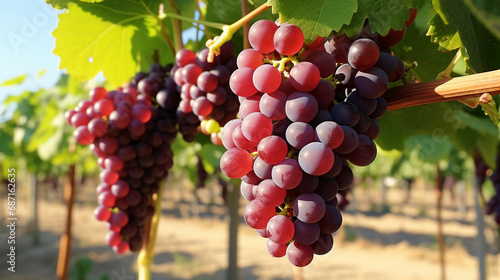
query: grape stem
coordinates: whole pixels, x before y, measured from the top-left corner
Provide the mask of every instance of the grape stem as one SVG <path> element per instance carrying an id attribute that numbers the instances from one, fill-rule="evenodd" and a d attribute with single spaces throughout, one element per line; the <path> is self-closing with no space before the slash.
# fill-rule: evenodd
<path id="1" fill-rule="evenodd" d="M 203 25 L 206 27 L 211 27 L 223 30 L 224 24 L 220 23 L 211 22 L 203 20 L 197 20 L 187 17 L 174 13 L 167 12 L 163 14 L 163 19 L 167 17 L 178 19 L 184 21 L 195 23 L 202 25 Z"/>
<path id="2" fill-rule="evenodd" d="M 177 18 L 171 15 L 180 14 L 180 12 L 174 0 L 167 0 L 166 2 L 168 6 L 168 10 L 175 12 L 173 13 L 168 13 L 170 17 L 172 25 L 173 34 L 175 50 L 177 51 L 183 48 L 182 33 L 182 28 L 181 21 Z"/>
<path id="3" fill-rule="evenodd" d="M 488 93 L 492 95 L 500 94 L 500 70 L 496 70 L 487 72 L 465 76 L 454 78 L 441 79 L 437 80 L 400 86 L 388 89 L 384 96 L 387 102 L 388 110 L 392 110 L 415 106 L 461 99 L 473 97 L 479 97 L 484 93 Z"/>
<path id="4" fill-rule="evenodd" d="M 269 7 L 266 2 L 260 6 L 237 21 L 230 25 L 223 25 L 222 28 L 223 31 L 221 35 L 216 37 L 212 40 L 208 40 L 206 45 L 210 50 L 208 58 L 209 62 L 213 61 L 213 57 L 220 54 L 220 47 L 226 42 L 230 40 L 234 34 L 238 30 L 251 20 L 261 13 L 265 11 Z"/>
<path id="5" fill-rule="evenodd" d="M 158 22 L 161 28 L 162 32 L 173 55 L 175 57 L 176 52 L 174 47 L 167 32 L 162 20 L 163 19 L 165 14 L 164 11 L 164 7 L 163 3 L 159 5 L 159 9 Z"/>
<path id="6" fill-rule="evenodd" d="M 149 226 L 149 231 L 146 231 L 146 236 L 143 248 L 140 253 L 137 260 L 138 268 L 138 272 L 139 280 L 151 280 L 151 266 L 153 262 L 154 255 L 154 251 L 158 229 L 159 222 L 162 210 L 161 204 L 162 198 L 162 184 L 159 184 L 159 188 L 156 194 L 155 205 L 155 211 L 153 216 L 150 221 Z"/>
<path id="7" fill-rule="evenodd" d="M 294 56 L 285 56 L 281 55 L 280 60 L 272 60 L 265 58 L 263 60 L 264 63 L 268 63 L 273 65 L 275 67 L 282 73 L 283 73 L 285 77 L 289 78 L 289 72 L 287 71 L 285 71 L 287 62 L 292 62 L 294 66 L 299 63 L 298 59 Z"/>

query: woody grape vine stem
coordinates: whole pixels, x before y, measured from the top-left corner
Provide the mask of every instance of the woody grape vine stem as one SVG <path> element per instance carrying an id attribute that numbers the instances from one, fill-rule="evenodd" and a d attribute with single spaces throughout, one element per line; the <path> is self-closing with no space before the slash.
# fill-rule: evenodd
<path id="1" fill-rule="evenodd" d="M 412 84 L 408 84 L 388 89 L 384 96 L 388 105 L 388 110 L 393 110 L 402 108 L 447 101 L 456 100 L 472 97 L 478 97 L 485 93 L 493 95 L 500 94 L 500 70 L 492 71 L 454 78 L 443 79 L 426 82 Z"/>

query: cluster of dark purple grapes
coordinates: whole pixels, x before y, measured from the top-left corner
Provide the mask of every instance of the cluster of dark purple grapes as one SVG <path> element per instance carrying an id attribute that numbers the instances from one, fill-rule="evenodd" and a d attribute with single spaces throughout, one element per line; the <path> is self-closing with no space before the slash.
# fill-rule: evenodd
<path id="1" fill-rule="evenodd" d="M 241 189 L 242 195 L 249 201 L 244 212 L 244 220 L 262 236 L 267 238 L 267 251 L 274 257 L 285 257 L 295 266 L 306 266 L 312 261 L 314 254 L 320 255 L 328 253 L 333 247 L 333 235 L 342 225 L 342 216 L 338 208 L 338 192 L 345 192 L 353 183 L 353 175 L 349 163 L 360 166 L 367 166 L 376 158 L 377 150 L 374 141 L 380 131 L 377 120 L 385 114 L 388 106 L 382 96 L 390 82 L 401 79 L 405 73 L 405 66 L 400 59 L 379 50 L 398 42 L 391 37 L 402 32 L 392 31 L 387 36 L 374 40 L 362 37 L 347 44 L 338 44 L 346 49 L 338 50 L 335 44 L 339 42 L 347 42 L 348 37 L 336 36 L 317 47 L 304 46 L 304 37 L 300 27 L 285 23 L 280 25 L 268 20 L 260 20 L 253 24 L 249 32 L 249 40 L 252 47 L 241 52 L 237 58 L 237 68 L 230 77 L 230 87 L 240 98 L 239 119 L 229 121 L 222 129 L 222 143 L 227 149 L 220 161 L 222 171 L 230 178 L 242 178 Z"/>
<path id="2" fill-rule="evenodd" d="M 94 154 L 98 157 L 98 164 L 101 169 L 100 177 L 101 183 L 97 188 L 98 201 L 99 205 L 94 212 L 96 220 L 107 221 L 109 230 L 105 240 L 117 253 L 136 252 L 142 249 L 147 218 L 153 216 L 154 210 L 151 197 L 158 192 L 159 182 L 166 178 L 173 163 L 173 154 L 170 145 L 176 137 L 177 132 L 176 111 L 154 106 L 155 97 L 163 91 L 167 69 L 156 64 L 150 68 L 149 74 L 139 73 L 128 86 L 109 92 L 100 86 L 90 91 L 90 99 L 81 101 L 76 108 L 66 113 L 67 122 L 76 128 L 74 135 L 80 145 L 89 145 Z"/>
<path id="3" fill-rule="evenodd" d="M 211 129 L 206 129 L 203 121 L 213 120 L 222 125 L 235 118 L 239 105 L 237 97 L 231 90 L 228 84 L 230 75 L 236 68 L 236 60 L 233 54 L 233 46 L 231 42 L 227 42 L 221 46 L 221 55 L 214 57 L 213 62 L 208 62 L 209 49 L 207 48 L 201 50 L 197 53 L 187 49 L 181 49 L 176 54 L 175 64 L 171 71 L 171 75 L 167 82 L 167 91 L 180 93 L 181 99 L 178 109 L 179 130 L 183 136 L 184 140 L 190 142 L 194 140 L 199 131 L 199 126 L 203 133 L 211 135 L 211 139 L 214 144 L 220 145 L 220 138 L 217 131 L 211 131 Z M 177 96 L 173 92 L 172 96 Z"/>
<path id="4" fill-rule="evenodd" d="M 497 163 L 496 161 L 497 166 L 496 168 L 490 177 L 491 180 L 493 184 L 495 190 L 495 194 L 492 196 L 487 204 L 486 209 L 486 214 L 489 215 L 493 215 L 494 217 L 495 222 L 499 225 L 500 225 L 500 156 L 497 157 Z"/>

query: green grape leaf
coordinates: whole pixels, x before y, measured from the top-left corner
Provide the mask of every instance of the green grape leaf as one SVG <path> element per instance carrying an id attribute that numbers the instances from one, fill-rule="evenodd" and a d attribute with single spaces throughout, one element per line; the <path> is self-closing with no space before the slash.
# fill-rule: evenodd
<path id="1" fill-rule="evenodd" d="M 18 76 L 3 82 L 0 86 L 8 86 L 19 85 L 23 83 L 28 76 L 27 74 L 23 74 L 23 75 Z"/>
<path id="2" fill-rule="evenodd" d="M 442 159 L 447 158 L 453 148 L 452 142 L 446 137 L 444 137 L 438 141 L 427 135 L 415 135 L 408 138 L 406 147 L 407 151 L 416 150 L 418 151 L 418 158 L 424 162 L 433 163 L 438 163 Z"/>
<path id="3" fill-rule="evenodd" d="M 42 143 L 41 142 L 37 148 L 37 151 L 38 155 L 42 160 L 47 161 L 49 160 L 58 153 L 59 153 L 62 147 L 61 146 L 62 140 L 64 136 L 64 129 L 60 126 L 53 134 Z"/>
<path id="4" fill-rule="evenodd" d="M 52 6 L 53 8 L 61 10 L 67 8 L 68 3 L 69 3 L 73 0 L 46 0 L 46 3 Z"/>
<path id="5" fill-rule="evenodd" d="M 462 108 L 461 104 L 457 102 L 443 102 L 419 106 L 411 107 L 387 112 L 385 116 L 379 120 L 380 128 L 380 133 L 376 141 L 379 146 L 385 150 L 389 150 L 394 149 L 403 150 L 405 141 L 410 136 L 423 134 L 430 135 L 425 145 L 430 147 L 435 146 L 443 142 L 445 137 L 456 130 L 465 126 L 462 121 L 456 119 L 455 114 L 458 108 Z M 413 125 L 408 125 L 410 123 Z"/>
<path id="6" fill-rule="evenodd" d="M 444 23 L 440 15 L 436 14 L 429 23 L 431 25 L 426 35 L 431 37 L 431 42 L 435 43 L 439 45 L 441 51 L 449 51 L 457 49 L 463 46 L 460 36 L 455 26 L 448 24 Z"/>
<path id="7" fill-rule="evenodd" d="M 470 59 L 468 63 L 474 72 L 483 72 L 500 68 L 500 51 L 497 46 L 500 41 L 491 34 L 474 16 L 469 8 L 465 5 L 463 1 L 447 0 L 433 0 L 432 3 L 438 15 L 430 22 L 431 25 L 428 33 L 431 37 L 432 41 L 438 43 L 443 50 L 450 50 L 459 48 L 463 46 Z"/>
<path id="8" fill-rule="evenodd" d="M 223 146 L 221 146 L 213 145 L 210 141 L 210 143 L 203 144 L 201 149 L 199 152 L 199 154 L 203 160 L 203 164 L 206 170 L 209 174 L 213 174 L 216 170 L 216 169 L 220 169 L 220 159 L 223 154 L 226 150 Z"/>
<path id="9" fill-rule="evenodd" d="M 480 153 L 487 165 L 494 169 L 496 165 L 496 157 L 498 153 L 498 137 L 493 136 L 489 135 L 484 135 L 480 137 L 479 136 L 476 143 Z"/>
<path id="10" fill-rule="evenodd" d="M 457 110 L 454 114 L 454 118 L 459 122 L 481 134 L 483 136 L 490 135 L 488 136 L 498 137 L 499 133 L 498 127 L 491 122 L 491 121 L 486 118 L 476 116 L 472 114 L 467 113 L 463 111 Z"/>
<path id="11" fill-rule="evenodd" d="M 137 71 L 146 69 L 152 62 L 152 56 L 155 50 L 160 51 L 160 62 L 164 64 L 173 60 L 173 55 L 169 50 L 157 19 L 158 5 L 163 1 L 155 0 L 143 0 L 125 1 L 109 0 L 98 4 L 93 4 L 80 2 L 68 3 L 66 11 L 59 15 L 59 23 L 57 28 L 53 33 L 56 39 L 55 54 L 61 57 L 60 67 L 65 68 L 69 74 L 83 80 L 89 80 L 102 71 L 107 80 L 112 84 L 119 85 L 131 78 Z M 169 21 L 165 20 L 166 26 Z"/>
<path id="12" fill-rule="evenodd" d="M 463 151 L 470 152 L 474 147 L 476 143 L 477 139 L 480 135 L 478 132 L 473 129 L 469 127 L 464 127 L 466 128 L 461 128 L 456 130 L 455 132 L 448 135 L 450 139 L 454 144 L 454 146 L 458 149 Z"/>
<path id="13" fill-rule="evenodd" d="M 409 20 L 410 14 L 409 9 L 417 6 L 419 0 L 393 0 L 389 1 L 383 0 L 358 0 L 358 8 L 351 21 L 347 23 L 340 29 L 339 34 L 345 34 L 350 37 L 352 37 L 363 28 L 366 19 L 370 20 L 369 21 L 370 30 L 375 33 L 376 32 L 383 36 L 388 34 L 390 29 L 397 30 L 402 30 L 405 26 L 405 21 Z"/>
<path id="14" fill-rule="evenodd" d="M 486 104 L 480 103 L 478 103 L 480 104 L 483 111 L 491 120 L 495 125 L 498 125 L 500 117 L 500 114 L 497 106 L 495 100 L 493 100 Z"/>
<path id="15" fill-rule="evenodd" d="M 495 37 L 500 39 L 500 7 L 497 0 L 462 0 L 471 11 L 474 16 L 492 33 Z"/>
<path id="16" fill-rule="evenodd" d="M 411 24 L 406 30 L 405 36 L 401 42 L 391 48 L 396 56 L 400 57 L 405 63 L 409 64 L 416 62 L 417 66 L 409 71 L 407 79 L 414 79 L 421 82 L 434 80 L 437 77 L 438 73 L 446 68 L 452 60 L 455 54 L 452 52 L 441 52 L 436 49 L 436 45 L 429 41 L 422 38 L 422 35 L 425 34 L 425 30 L 415 24 Z M 422 27 L 426 29 L 428 27 Z"/>
<path id="17" fill-rule="evenodd" d="M 332 30 L 338 31 L 342 26 L 351 22 L 353 15 L 358 9 L 358 1 L 354 0 L 322 0 L 294 1 L 292 5 L 291 0 L 269 0 L 268 5 L 272 6 L 273 13 L 280 13 L 280 22 L 286 22 L 294 24 L 300 27 L 304 34 L 306 44 L 312 42 L 319 36 L 328 37 Z"/>

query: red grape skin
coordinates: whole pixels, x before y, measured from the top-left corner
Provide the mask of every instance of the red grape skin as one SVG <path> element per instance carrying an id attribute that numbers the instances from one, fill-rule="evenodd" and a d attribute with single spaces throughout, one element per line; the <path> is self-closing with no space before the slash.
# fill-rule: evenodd
<path id="1" fill-rule="evenodd" d="M 319 255 L 323 255 L 327 253 L 332 249 L 334 242 L 333 238 L 331 234 L 327 234 L 321 233 L 320 236 L 316 242 L 311 245 L 313 249 L 314 254 Z"/>
<path id="2" fill-rule="evenodd" d="M 332 149 L 322 143 L 318 142 L 312 142 L 303 147 L 300 151 L 298 156 L 298 160 L 299 164 L 304 171 L 309 174 L 318 176 L 322 175 L 326 173 L 332 168 L 334 161 L 334 155 Z"/>
<path id="3" fill-rule="evenodd" d="M 268 238 L 274 242 L 280 244 L 284 244 L 291 240 L 294 235 L 294 224 L 291 219 L 286 216 L 282 215 L 276 215 L 271 218 L 267 224 L 266 229 Z"/>
<path id="4" fill-rule="evenodd" d="M 86 113 L 82 112 L 75 112 L 71 117 L 71 124 L 72 126 L 77 128 L 81 126 L 87 126 L 91 119 Z"/>
<path id="5" fill-rule="evenodd" d="M 86 125 L 82 125 L 82 126 L 77 127 L 73 134 L 77 142 L 82 145 L 86 145 L 91 144 L 94 140 L 94 135 L 89 131 L 87 126 Z"/>
<path id="6" fill-rule="evenodd" d="M 270 164 L 276 164 L 283 160 L 287 155 L 288 151 L 288 147 L 286 143 L 282 138 L 277 136 L 272 135 L 262 139 L 259 143 L 257 149 L 259 157 L 267 163 Z"/>
<path id="7" fill-rule="evenodd" d="M 279 186 L 285 189 L 293 189 L 299 185 L 303 177 L 303 173 L 297 161 L 291 158 L 287 158 L 282 161 L 274 166 L 273 165 L 272 172 L 272 178 L 275 183 Z"/>
<path id="8" fill-rule="evenodd" d="M 378 45 L 373 41 L 369 39 L 359 39 L 354 41 L 349 50 L 348 59 L 350 65 L 354 68 L 360 71 L 366 70 L 374 66 L 378 59 L 380 51 Z"/>
<path id="9" fill-rule="evenodd" d="M 102 206 L 98 206 L 94 211 L 94 215 L 97 220 L 102 221 L 108 221 L 112 214 L 108 207 Z"/>
<path id="10" fill-rule="evenodd" d="M 285 256 L 286 254 L 287 245 L 285 244 L 279 244 L 269 239 L 267 239 L 267 241 L 266 245 L 268 253 L 272 256 L 278 258 Z"/>
<path id="11" fill-rule="evenodd" d="M 363 134 L 359 134 L 358 137 L 359 141 L 357 146 L 355 150 L 349 154 L 345 155 L 345 158 L 355 165 L 360 166 L 366 166 L 370 164 L 375 160 L 377 153 L 377 148 L 375 144 L 372 139 L 370 139 L 367 135 Z"/>
<path id="12" fill-rule="evenodd" d="M 344 132 L 344 139 L 340 145 L 340 146 L 335 149 L 335 153 L 336 152 L 340 154 L 347 154 L 353 151 L 357 147 L 359 140 L 357 132 L 352 128 L 347 126 L 341 126 Z"/>
<path id="13" fill-rule="evenodd" d="M 129 245 L 126 241 L 122 240 L 118 245 L 114 246 L 113 247 L 113 251 L 114 251 L 119 254 L 123 254 L 127 252 L 129 249 Z"/>
<path id="14" fill-rule="evenodd" d="M 336 63 L 335 58 L 331 55 L 327 53 L 324 49 L 317 49 L 319 50 L 314 50 L 306 56 L 306 61 L 313 63 L 318 69 L 320 73 L 321 78 L 325 78 L 331 75 L 335 71 Z"/>
<path id="15" fill-rule="evenodd" d="M 268 64 L 265 64 L 260 66 L 254 71 L 253 76 L 253 82 L 258 91 L 265 93 L 271 93 L 277 91 L 281 83 L 281 75 L 278 69 L 272 65 Z"/>
<path id="16" fill-rule="evenodd" d="M 237 60 L 237 64 L 238 68 L 249 67 L 253 69 L 257 69 L 259 66 L 263 65 L 263 57 L 262 53 L 257 50 L 253 49 L 245 49 L 238 54 Z"/>
<path id="17" fill-rule="evenodd" d="M 199 76 L 203 71 L 201 67 L 194 63 L 192 63 L 182 67 L 181 73 L 183 82 L 190 84 L 196 84 Z"/>
<path id="18" fill-rule="evenodd" d="M 331 205 L 326 205 L 325 212 L 324 216 L 322 218 L 318 223 L 321 232 L 324 233 L 328 234 L 336 232 L 341 226 L 343 221 L 341 212 L 335 207 Z"/>
<path id="19" fill-rule="evenodd" d="M 242 195 L 247 201 L 251 201 L 255 199 L 255 197 L 253 194 L 253 189 L 255 186 L 255 185 L 247 183 L 243 181 L 242 181 L 240 185 L 240 191 Z"/>
<path id="20" fill-rule="evenodd" d="M 313 90 L 318 84 L 321 78 L 319 69 L 313 63 L 305 61 L 306 62 L 301 62 L 294 66 L 290 72 L 290 81 L 295 89 L 299 91 L 307 92 Z"/>
<path id="21" fill-rule="evenodd" d="M 310 245 L 314 243 L 319 238 L 320 234 L 320 228 L 318 224 L 319 223 L 305 223 L 297 219 L 293 222 L 295 230 L 293 237 L 294 240 L 302 244 L 306 245 Z"/>
<path id="22" fill-rule="evenodd" d="M 384 36 L 379 36 L 378 39 L 378 43 L 383 46 L 389 46 L 387 47 L 393 46 L 397 44 L 402 40 L 405 35 L 406 29 L 406 27 L 401 30 L 395 30 L 391 28 L 388 34 Z"/>
<path id="23" fill-rule="evenodd" d="M 278 90 L 272 93 L 267 93 L 263 95 L 260 99 L 259 106 L 260 111 L 265 115 L 272 120 L 280 120 L 286 117 L 285 106 L 287 98 L 287 95 L 281 91 Z"/>
<path id="24" fill-rule="evenodd" d="M 312 262 L 314 256 L 312 247 L 309 245 L 304 245 L 295 241 L 288 245 L 288 247 L 286 253 L 287 258 L 291 264 L 292 264 L 298 267 L 302 267 L 306 266 Z"/>
<path id="25" fill-rule="evenodd" d="M 264 179 L 271 179 L 272 177 L 272 171 L 273 165 L 269 164 L 264 161 L 259 157 L 257 157 L 254 162 L 254 164 L 253 168 L 255 173 L 259 178 Z"/>
<path id="26" fill-rule="evenodd" d="M 252 77 L 255 70 L 251 68 L 247 67 L 243 67 L 238 69 L 232 73 L 229 83 L 231 90 L 237 95 L 242 97 L 246 97 L 254 95 L 258 91 L 253 84 Z"/>
<path id="27" fill-rule="evenodd" d="M 244 218 L 247 224 L 251 227 L 255 229 L 265 229 L 269 220 L 275 216 L 275 208 L 273 207 L 266 206 L 258 200 L 252 200 L 245 206 L 244 213 Z"/>
<path id="28" fill-rule="evenodd" d="M 186 49 L 182 49 L 176 52 L 176 64 L 182 67 L 188 64 L 193 63 L 196 61 L 196 55 L 193 51 Z"/>
<path id="29" fill-rule="evenodd" d="M 270 207 L 274 207 L 278 206 L 283 203 L 286 195 L 286 190 L 277 186 L 270 178 L 265 180 L 261 181 L 258 185 L 254 187 L 253 193 L 256 199 L 257 199 L 263 204 Z"/>
<path id="30" fill-rule="evenodd" d="M 256 94 L 249 97 L 244 98 L 240 98 L 242 99 L 239 110 L 239 115 L 241 119 L 243 119 L 248 115 L 255 112 L 259 112 L 260 101 L 261 99 L 261 95 L 257 94 Z"/>
<path id="31" fill-rule="evenodd" d="M 296 149 L 301 149 L 309 143 L 314 141 L 314 130 L 309 123 L 299 122 L 294 122 L 288 126 L 286 130 L 286 139 L 289 144 Z"/>
<path id="32" fill-rule="evenodd" d="M 221 135 L 223 146 L 227 149 L 235 148 L 236 146 L 232 138 L 232 134 L 235 128 L 239 125 L 241 125 L 242 120 L 238 119 L 234 119 L 226 123 L 222 129 L 222 133 Z"/>
<path id="33" fill-rule="evenodd" d="M 285 55 L 293 55 L 298 52 L 299 52 L 303 45 L 304 37 L 302 30 L 298 26 L 291 24 L 282 24 L 276 31 L 273 38 L 274 46 L 279 53 Z"/>
<path id="34" fill-rule="evenodd" d="M 413 23 L 417 15 L 417 9 L 416 7 L 414 8 L 410 8 L 410 14 L 409 18 L 405 23 L 406 27 L 407 27 Z"/>
<path id="35" fill-rule="evenodd" d="M 107 99 L 101 99 L 94 104 L 94 109 L 95 111 L 103 116 L 109 116 L 114 109 L 114 106 L 112 101 Z"/>
<path id="36" fill-rule="evenodd" d="M 326 145 L 331 149 L 337 148 L 343 142 L 344 138 L 344 132 L 341 126 L 336 123 L 332 121 L 327 121 L 318 125 L 315 129 L 315 135 L 317 139 L 322 143 Z"/>
<path id="37" fill-rule="evenodd" d="M 266 117 L 266 116 L 259 112 L 255 112 L 250 114 L 244 118 L 241 125 L 242 131 L 246 138 L 253 142 L 259 143 L 263 138 L 271 135 L 273 130 L 273 125 L 270 119 Z"/>
<path id="38" fill-rule="evenodd" d="M 353 41 L 345 34 L 340 35 L 342 36 L 335 35 L 331 37 L 325 42 L 324 46 L 326 51 L 332 55 L 335 59 L 337 63 L 344 63 L 348 62 L 348 56 L 349 48 Z"/>
<path id="39" fill-rule="evenodd" d="M 356 88 L 361 95 L 365 97 L 374 99 L 379 97 L 383 95 L 387 88 L 389 82 L 387 74 L 381 69 L 377 67 L 373 67 L 364 71 L 359 71 L 354 79 Z"/>
<path id="40" fill-rule="evenodd" d="M 228 177 L 233 178 L 240 178 L 244 176 L 252 170 L 253 163 L 251 155 L 245 150 L 240 148 L 231 148 L 223 154 L 220 161 L 220 165 L 221 169 Z"/>
<path id="41" fill-rule="evenodd" d="M 295 214 L 299 220 L 303 222 L 310 223 L 314 223 L 319 221 L 323 217 L 325 213 L 326 207 L 324 200 L 318 194 L 314 193 L 305 193 L 298 196 L 295 201 L 293 209 Z"/>
<path id="42" fill-rule="evenodd" d="M 96 87 L 90 91 L 89 94 L 90 99 L 95 102 L 96 101 L 100 100 L 105 98 L 107 94 L 108 93 L 106 89 L 102 87 Z"/>
<path id="43" fill-rule="evenodd" d="M 244 150 L 249 150 L 255 148 L 258 144 L 247 139 L 243 134 L 241 129 L 241 125 L 240 125 L 233 129 L 233 131 L 232 136 L 234 144 L 239 148 L 246 149 Z"/>
<path id="44" fill-rule="evenodd" d="M 250 27 L 248 35 L 248 39 L 252 47 L 262 53 L 269 53 L 275 50 L 273 42 L 273 38 L 276 31 L 278 27 L 274 22 L 269 20 L 264 19 L 256 22 Z"/>
<path id="45" fill-rule="evenodd" d="M 109 231 L 106 235 L 106 237 L 105 238 L 108 245 L 109 246 L 115 246 L 119 245 L 122 240 L 122 236 L 120 234 L 113 231 Z"/>
<path id="46" fill-rule="evenodd" d="M 318 108 L 318 104 L 315 98 L 311 94 L 297 91 L 288 96 L 285 107 L 286 114 L 289 119 L 294 122 L 308 122 L 312 120 L 316 115 Z"/>

